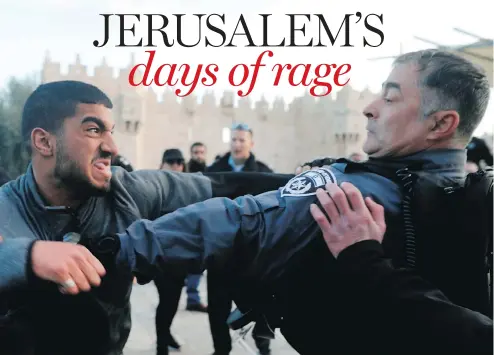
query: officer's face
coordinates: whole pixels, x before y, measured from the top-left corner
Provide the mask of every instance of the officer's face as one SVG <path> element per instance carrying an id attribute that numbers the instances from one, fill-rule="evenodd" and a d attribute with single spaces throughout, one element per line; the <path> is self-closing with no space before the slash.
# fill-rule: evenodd
<path id="1" fill-rule="evenodd" d="M 252 135 L 249 131 L 239 130 L 235 130 L 232 132 L 231 145 L 231 154 L 234 159 L 248 159 L 250 155 L 253 146 L 253 142 Z"/>
<path id="2" fill-rule="evenodd" d="M 393 69 L 383 86 L 381 96 L 364 109 L 364 114 L 368 119 L 367 129 L 368 135 L 363 147 L 365 152 L 372 157 L 395 156 L 401 156 L 413 153 L 427 148 L 427 135 L 430 128 L 430 121 L 422 118 L 420 92 L 418 84 L 418 74 L 414 65 L 410 64 L 400 64 Z"/>
<path id="3" fill-rule="evenodd" d="M 111 111 L 102 105 L 96 104 L 78 104 L 75 116 L 65 120 L 62 130 L 62 134 L 57 138 L 56 147 L 56 159 L 54 177 L 64 185 L 69 187 L 78 193 L 96 195 L 108 191 L 112 174 L 110 168 L 112 159 L 118 152 L 112 134 L 114 123 L 111 117 Z"/>

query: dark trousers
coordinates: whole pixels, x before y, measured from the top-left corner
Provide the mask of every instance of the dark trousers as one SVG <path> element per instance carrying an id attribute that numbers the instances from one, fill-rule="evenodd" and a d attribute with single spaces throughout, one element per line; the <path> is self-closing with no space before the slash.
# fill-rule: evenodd
<path id="1" fill-rule="evenodd" d="M 222 280 L 221 276 L 209 270 L 207 277 L 208 303 L 208 311 L 211 334 L 216 355 L 224 355 L 229 354 L 232 349 L 230 331 L 227 322 L 228 317 L 232 310 L 233 299 L 225 287 L 225 283 Z M 264 338 L 258 337 L 254 330 L 252 334 L 257 347 L 262 355 L 269 352 L 270 340 Z"/>
<path id="2" fill-rule="evenodd" d="M 159 296 L 159 303 L 156 312 L 155 322 L 157 339 L 157 355 L 168 355 L 168 346 L 171 335 L 170 328 L 177 311 L 186 275 L 179 276 L 166 273 L 160 273 L 154 280 Z"/>

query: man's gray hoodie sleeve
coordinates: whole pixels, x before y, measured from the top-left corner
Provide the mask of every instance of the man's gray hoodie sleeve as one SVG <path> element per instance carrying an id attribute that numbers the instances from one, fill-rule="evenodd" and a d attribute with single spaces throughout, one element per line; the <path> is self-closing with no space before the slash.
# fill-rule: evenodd
<path id="1" fill-rule="evenodd" d="M 140 170 L 129 173 L 122 169 L 115 169 L 114 183 L 122 185 L 138 206 L 143 217 L 151 220 L 191 204 L 204 201 L 213 197 L 224 197 L 232 199 L 246 195 L 255 195 L 278 189 L 287 183 L 293 176 L 289 174 L 277 174 L 250 172 L 193 173 L 184 173 L 161 170 Z"/>
<path id="2" fill-rule="evenodd" d="M 121 191 L 125 191 L 131 196 L 131 200 L 135 202 L 143 217 L 149 219 L 154 219 L 187 205 L 206 200 L 212 197 L 212 189 L 210 180 L 199 173 L 182 173 L 160 170 L 140 170 L 129 173 L 123 169 L 114 169 L 114 177 L 112 183 L 119 186 L 111 186 Z"/>
<path id="3" fill-rule="evenodd" d="M 20 237 L 16 238 L 4 239 L 0 244 L 0 293 L 25 283 L 31 270 L 30 254 L 31 248 L 34 242 L 33 238 L 26 238 Z"/>

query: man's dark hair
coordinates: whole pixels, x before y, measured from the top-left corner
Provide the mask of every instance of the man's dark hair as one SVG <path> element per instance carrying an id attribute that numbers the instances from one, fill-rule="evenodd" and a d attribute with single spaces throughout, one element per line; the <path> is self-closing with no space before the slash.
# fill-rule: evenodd
<path id="1" fill-rule="evenodd" d="M 196 142 L 192 144 L 190 148 L 191 153 L 193 149 L 193 148 L 199 146 L 204 146 L 205 148 L 205 144 L 201 142 Z"/>
<path id="2" fill-rule="evenodd" d="M 59 132 L 65 119 L 74 115 L 78 104 L 101 104 L 110 109 L 114 107 L 108 96 L 95 86 L 84 82 L 67 80 L 47 83 L 38 86 L 28 98 L 24 106 L 22 117 L 22 125 L 21 132 L 23 140 L 29 149 L 31 132 L 36 128 L 41 128 L 51 133 L 55 134 Z"/>
<path id="3" fill-rule="evenodd" d="M 419 77 L 419 83 L 421 91 L 421 101 L 423 117 L 426 117 L 433 113 L 445 110 L 454 110 L 459 113 L 460 120 L 457 130 L 459 137 L 469 140 L 485 113 L 487 108 L 490 94 L 490 87 L 488 79 L 484 71 L 467 60 L 450 52 L 432 49 L 403 54 L 395 60 L 394 65 L 412 63 L 418 65 Z"/>

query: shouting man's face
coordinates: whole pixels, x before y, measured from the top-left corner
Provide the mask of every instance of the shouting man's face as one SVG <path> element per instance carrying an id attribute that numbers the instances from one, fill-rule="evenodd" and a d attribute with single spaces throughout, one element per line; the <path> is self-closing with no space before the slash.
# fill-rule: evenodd
<path id="1" fill-rule="evenodd" d="M 78 104 L 74 117 L 66 118 L 56 144 L 56 160 L 54 176 L 60 183 L 68 187 L 77 194 L 99 195 L 108 191 L 110 186 L 112 158 L 118 153 L 112 134 L 114 123 L 111 117 L 111 111 L 103 105 L 97 104 Z"/>

